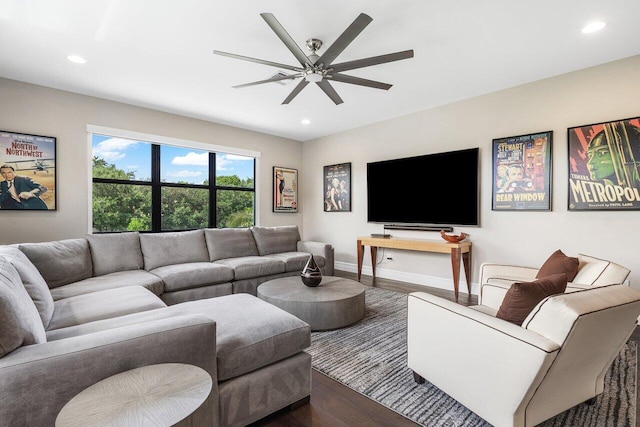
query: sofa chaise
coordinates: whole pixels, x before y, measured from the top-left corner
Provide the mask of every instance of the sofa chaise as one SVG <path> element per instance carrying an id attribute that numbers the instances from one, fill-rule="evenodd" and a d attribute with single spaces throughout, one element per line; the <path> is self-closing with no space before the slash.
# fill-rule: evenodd
<path id="1" fill-rule="evenodd" d="M 244 426 L 286 407 L 308 399 L 311 387 L 311 357 L 303 350 L 310 345 L 310 326 L 292 315 L 255 297 L 256 287 L 266 280 L 300 273 L 311 252 L 325 274 L 333 273 L 333 248 L 325 243 L 300 241 L 297 227 L 253 227 L 249 229 L 211 229 L 155 234 L 124 233 L 88 235 L 84 238 L 0 246 L 0 420 L 12 426 L 53 426 L 57 415 L 66 402 L 90 385 L 119 372 L 155 363 L 187 363 L 201 367 L 211 375 L 214 385 L 209 397 L 193 416 L 195 425 Z"/>

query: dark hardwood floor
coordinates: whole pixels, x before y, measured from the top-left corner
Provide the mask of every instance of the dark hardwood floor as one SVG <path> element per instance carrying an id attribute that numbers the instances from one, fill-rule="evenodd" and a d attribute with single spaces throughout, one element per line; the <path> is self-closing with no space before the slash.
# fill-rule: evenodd
<path id="1" fill-rule="evenodd" d="M 309 427 L 391 427 L 417 426 L 417 424 L 320 373 L 312 369 L 312 388 L 310 402 L 291 410 L 283 410 L 253 424 L 252 427 L 264 426 Z M 416 291 L 425 291 L 453 301 L 454 297 L 453 291 L 448 291 L 436 288 L 430 288 L 419 285 L 377 278 L 373 280 L 371 276 L 363 276 L 361 283 L 365 285 L 377 287 L 399 292 L 409 293 Z M 458 302 L 464 305 L 472 305 L 477 304 L 477 297 L 461 293 Z M 636 393 L 637 404 L 636 409 L 636 427 L 640 427 L 640 393 Z M 357 279 L 356 274 L 342 271 L 335 271 L 335 276 Z M 640 327 L 637 327 L 630 340 L 640 342 Z"/>

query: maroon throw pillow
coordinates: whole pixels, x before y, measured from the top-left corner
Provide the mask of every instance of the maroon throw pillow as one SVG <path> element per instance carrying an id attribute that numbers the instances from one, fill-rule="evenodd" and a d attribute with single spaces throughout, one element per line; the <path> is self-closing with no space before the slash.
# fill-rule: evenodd
<path id="1" fill-rule="evenodd" d="M 578 272 L 579 262 L 578 258 L 566 256 L 561 250 L 557 250 L 544 262 L 536 276 L 536 279 L 545 277 L 561 273 L 565 273 L 567 277 L 567 282 L 572 282 Z"/>
<path id="2" fill-rule="evenodd" d="M 548 296 L 562 293 L 566 290 L 567 282 L 567 277 L 565 273 L 562 273 L 538 279 L 532 282 L 521 282 L 515 283 L 509 288 L 495 317 L 511 322 L 520 326 L 528 315 L 538 303 Z"/>

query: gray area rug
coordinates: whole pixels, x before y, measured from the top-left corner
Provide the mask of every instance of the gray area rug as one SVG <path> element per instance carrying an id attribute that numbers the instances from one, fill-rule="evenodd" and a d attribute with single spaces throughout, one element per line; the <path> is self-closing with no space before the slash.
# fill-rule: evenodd
<path id="1" fill-rule="evenodd" d="M 434 427 L 490 427 L 487 422 L 430 383 L 420 385 L 415 382 L 411 371 L 406 365 L 406 337 L 407 295 L 382 289 L 367 287 L 365 318 L 352 326 L 332 331 L 312 332 L 312 343 L 308 351 L 312 356 L 312 368 L 423 426 Z M 541 424 L 541 427 L 591 426 L 596 427 L 622 427 L 635 426 L 636 378 L 636 342 L 631 342 L 626 345 L 606 376 L 604 393 L 597 397 L 596 405 L 581 404 Z"/>

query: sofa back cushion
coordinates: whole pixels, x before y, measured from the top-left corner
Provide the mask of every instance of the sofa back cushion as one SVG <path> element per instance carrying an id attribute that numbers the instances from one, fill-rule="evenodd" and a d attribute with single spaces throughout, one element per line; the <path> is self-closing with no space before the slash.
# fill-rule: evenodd
<path id="1" fill-rule="evenodd" d="M 50 291 L 44 279 L 37 269 L 24 253 L 20 251 L 15 244 L 10 246 L 0 246 L 0 256 L 6 259 L 17 271 L 26 290 L 36 307 L 45 329 L 47 328 L 53 315 L 54 309 L 54 302 Z"/>
<path id="2" fill-rule="evenodd" d="M 19 249 L 23 252 L 36 267 L 47 283 L 49 288 L 53 288 L 86 279 L 92 276 L 93 267 L 89 247 L 88 241 L 83 238 L 39 243 L 27 243 L 18 245 Z"/>
<path id="3" fill-rule="evenodd" d="M 293 252 L 297 250 L 297 243 L 300 239 L 299 228 L 295 226 L 285 226 L 265 227 L 255 226 L 250 228 L 252 232 L 255 240 L 259 255 L 266 255 L 285 252 Z"/>
<path id="4" fill-rule="evenodd" d="M 600 286 L 612 284 L 622 284 L 629 277 L 630 270 L 618 264 L 605 260 L 582 254 L 578 254 L 579 266 L 578 271 L 572 282 L 577 284 L 593 286 Z"/>
<path id="5" fill-rule="evenodd" d="M 0 358 L 21 346 L 46 342 L 45 330 L 35 305 L 22 283 L 18 272 L 7 259 L 0 257 Z"/>
<path id="6" fill-rule="evenodd" d="M 125 271 L 142 269 L 144 266 L 143 256 L 140 246 L 139 232 L 127 232 L 125 233 L 89 234 L 85 236 L 89 244 L 93 267 L 93 276 L 100 276 L 119 271 Z"/>
<path id="7" fill-rule="evenodd" d="M 222 259 L 250 256 L 259 256 L 258 250 L 251 230 L 247 228 L 228 228 L 224 229 L 204 229 L 206 243 L 208 250 L 210 261 L 216 261 Z"/>
<path id="8" fill-rule="evenodd" d="M 202 229 L 193 231 L 177 232 L 172 232 L 149 234 L 140 234 L 140 241 L 144 262 L 144 268 L 148 271 L 163 266 L 177 264 L 196 262 L 205 262 L 209 261 L 209 256 L 206 245 L 204 235 L 204 231 Z"/>

